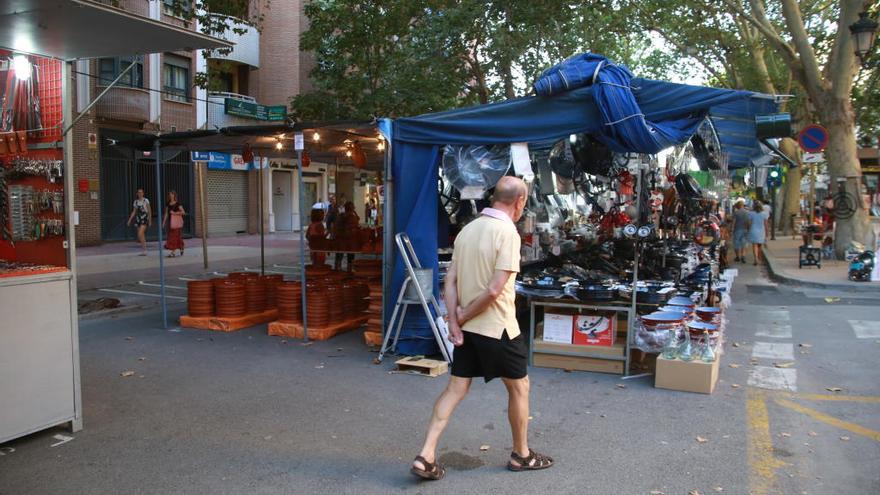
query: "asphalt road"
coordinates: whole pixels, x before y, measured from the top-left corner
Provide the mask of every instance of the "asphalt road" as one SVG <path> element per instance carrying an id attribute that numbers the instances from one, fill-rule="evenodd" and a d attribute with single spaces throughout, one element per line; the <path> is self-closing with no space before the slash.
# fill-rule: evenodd
<path id="1" fill-rule="evenodd" d="M 82 322 L 80 329 L 85 429 L 73 435 L 59 428 L 0 445 L 0 494 L 110 493 L 484 493 L 686 494 L 690 493 L 880 494 L 880 373 L 876 365 L 880 342 L 879 294 L 848 294 L 773 285 L 748 265 L 736 282 L 719 384 L 713 396 L 654 389 L 651 377 L 623 380 L 617 376 L 533 368 L 531 446 L 556 458 L 557 466 L 538 473 L 508 473 L 504 468 L 511 444 L 506 419 L 506 395 L 501 382 L 475 383 L 469 396 L 456 413 L 442 443 L 441 460 L 450 468 L 446 479 L 434 483 L 417 482 L 408 472 L 408 463 L 417 452 L 431 405 L 447 380 L 389 373 L 393 359 L 375 366 L 357 331 L 310 345 L 265 335 L 265 326 L 228 334 L 184 329 L 161 330 L 159 314 L 154 310 Z M 57 446 L 59 434 L 73 439 Z M 135 376 L 119 376 L 130 369 Z"/>

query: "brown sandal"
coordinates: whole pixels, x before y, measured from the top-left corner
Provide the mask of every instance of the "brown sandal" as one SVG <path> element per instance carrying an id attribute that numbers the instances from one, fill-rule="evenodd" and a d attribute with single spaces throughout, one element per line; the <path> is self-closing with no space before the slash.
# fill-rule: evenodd
<path id="1" fill-rule="evenodd" d="M 425 469 L 419 469 L 414 466 L 411 467 L 410 472 L 415 475 L 423 479 L 430 480 L 440 480 L 445 476 L 446 472 L 445 468 L 438 463 L 440 462 L 430 463 L 423 457 L 419 455 L 413 460 L 416 461 L 421 462 Z"/>
<path id="2" fill-rule="evenodd" d="M 507 466 L 509 470 L 517 472 L 523 471 L 538 470 L 545 469 L 551 467 L 554 463 L 552 458 L 529 449 L 529 455 L 524 458 L 519 455 L 515 452 L 511 452 L 511 459 L 517 463 L 516 465 L 509 461 Z"/>

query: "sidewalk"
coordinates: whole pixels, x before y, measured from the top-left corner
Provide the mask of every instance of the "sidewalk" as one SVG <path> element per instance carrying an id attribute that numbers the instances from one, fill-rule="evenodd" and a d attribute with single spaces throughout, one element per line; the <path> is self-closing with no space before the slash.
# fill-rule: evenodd
<path id="1" fill-rule="evenodd" d="M 864 292 L 880 291 L 880 282 L 854 282 L 847 279 L 849 262 L 824 258 L 821 263 L 821 269 L 816 267 L 808 267 L 798 268 L 798 247 L 803 244 L 801 238 L 793 239 L 789 236 L 777 235 L 777 240 L 768 240 L 764 251 L 766 258 L 769 272 L 775 278 L 787 283 L 831 289 Z"/>
<path id="2" fill-rule="evenodd" d="M 140 246 L 136 242 L 124 241 L 97 246 L 77 248 L 77 259 L 78 287 L 80 291 L 98 287 L 105 287 L 127 283 L 138 280 L 159 279 L 159 251 L 157 242 L 148 242 L 148 256 L 140 256 Z M 243 266 L 259 267 L 261 253 L 259 235 L 239 236 L 208 239 L 209 272 L 230 269 L 239 269 Z M 299 264 L 299 233 L 284 233 L 280 234 L 269 234 L 265 236 L 265 259 L 267 264 L 280 263 L 291 265 Z M 180 276 L 204 271 L 202 242 L 200 238 L 185 239 L 186 248 L 184 257 L 164 258 L 166 276 Z"/>

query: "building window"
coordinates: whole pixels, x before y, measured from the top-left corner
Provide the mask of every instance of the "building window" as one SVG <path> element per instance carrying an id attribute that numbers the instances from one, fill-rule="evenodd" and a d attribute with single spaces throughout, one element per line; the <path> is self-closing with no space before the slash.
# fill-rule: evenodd
<path id="1" fill-rule="evenodd" d="M 190 84 L 190 59 L 174 55 L 166 54 L 164 57 L 163 76 L 166 98 L 173 101 L 185 102 L 189 102 Z"/>
<path id="2" fill-rule="evenodd" d="M 117 85 L 139 88 L 143 88 L 143 56 L 137 56 L 135 57 L 102 58 L 98 60 L 99 73 L 99 85 L 109 85 L 124 70 L 134 61 L 135 65 L 121 78 Z"/>

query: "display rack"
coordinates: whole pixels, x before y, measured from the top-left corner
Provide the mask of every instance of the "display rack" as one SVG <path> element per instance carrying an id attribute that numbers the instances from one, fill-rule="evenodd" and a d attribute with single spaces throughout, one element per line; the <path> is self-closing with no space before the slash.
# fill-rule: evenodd
<path id="1" fill-rule="evenodd" d="M 633 323 L 635 318 L 635 312 L 631 306 L 619 304 L 597 305 L 532 298 L 529 303 L 530 311 L 530 334 L 529 361 L 530 365 L 534 365 L 534 354 L 572 357 L 593 360 L 624 362 L 622 374 L 629 375 Z M 537 325 L 536 316 L 536 306 L 547 308 L 560 308 L 579 311 L 578 313 L 585 311 L 594 311 L 611 312 L 619 314 L 623 313 L 627 315 L 626 338 L 623 345 L 603 346 L 587 346 L 575 344 L 566 344 L 546 342 L 535 338 Z M 614 350 L 622 351 L 622 355 L 618 355 Z"/>

